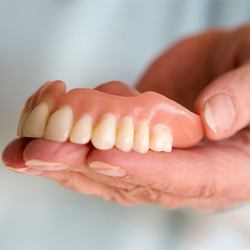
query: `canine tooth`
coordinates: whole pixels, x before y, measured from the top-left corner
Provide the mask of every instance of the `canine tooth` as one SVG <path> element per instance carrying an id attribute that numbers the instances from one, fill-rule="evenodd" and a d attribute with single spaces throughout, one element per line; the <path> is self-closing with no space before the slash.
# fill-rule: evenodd
<path id="1" fill-rule="evenodd" d="M 17 135 L 18 137 L 22 137 L 23 133 L 23 129 L 26 121 L 28 117 L 28 115 L 31 113 L 28 111 L 25 113 L 22 112 L 22 114 L 20 116 L 17 128 Z"/>
<path id="2" fill-rule="evenodd" d="M 74 126 L 71 132 L 70 137 L 70 141 L 74 143 L 83 144 L 85 144 L 89 142 L 91 138 L 92 128 L 93 121 L 91 116 L 87 114 L 85 114 L 80 118 Z"/>
<path id="3" fill-rule="evenodd" d="M 43 136 L 44 131 L 49 114 L 49 109 L 47 104 L 45 103 L 41 103 L 35 107 L 31 112 L 27 118 L 25 124 L 23 128 L 23 136 L 27 137 L 40 138 Z"/>
<path id="4" fill-rule="evenodd" d="M 98 149 L 105 150 L 109 149 L 113 147 L 115 143 L 116 129 L 116 119 L 115 115 L 111 114 L 112 113 L 107 113 L 106 115 L 105 113 L 97 123 L 96 127 L 94 128 L 91 140 L 93 145 Z"/>
<path id="5" fill-rule="evenodd" d="M 115 144 L 117 148 L 123 151 L 127 152 L 131 150 L 133 146 L 134 132 L 134 128 L 133 121 L 132 117 L 126 116 L 123 118 L 122 119 L 120 125 L 118 129 L 117 135 L 116 142 Z"/>
<path id="6" fill-rule="evenodd" d="M 148 151 L 149 147 L 149 126 L 147 122 L 146 121 L 142 121 L 138 126 L 135 131 L 134 139 L 134 143 L 133 148 L 134 150 L 140 153 L 145 153 Z"/>
<path id="7" fill-rule="evenodd" d="M 156 124 L 151 135 L 150 142 L 150 149 L 153 149 L 151 150 L 159 152 L 162 151 L 167 152 L 171 152 L 172 148 L 172 141 L 173 141 L 171 132 L 169 128 L 166 125 L 162 124 Z"/>
<path id="8" fill-rule="evenodd" d="M 67 106 L 65 106 L 54 112 L 50 117 L 47 124 L 44 135 L 44 138 L 47 139 L 60 142 L 63 142 L 67 140 L 69 136 L 71 130 L 73 119 L 73 112 L 71 108 Z"/>

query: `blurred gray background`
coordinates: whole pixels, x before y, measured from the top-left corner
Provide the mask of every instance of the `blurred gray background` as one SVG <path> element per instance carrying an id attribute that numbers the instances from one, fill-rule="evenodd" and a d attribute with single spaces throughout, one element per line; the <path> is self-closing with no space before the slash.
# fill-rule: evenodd
<path id="1" fill-rule="evenodd" d="M 1 150 L 8 141 L 14 137 L 18 115 L 27 96 L 45 81 L 51 79 L 64 79 L 70 88 L 78 86 L 93 87 L 100 83 L 114 79 L 118 79 L 133 84 L 153 58 L 177 39 L 213 26 L 234 27 L 250 20 L 250 1 L 137 1 L 73 1 L 0 1 L 0 125 L 0 146 Z M 235 249 L 240 250 L 250 250 L 250 207 L 246 206 L 233 210 L 210 215 L 204 215 L 183 210 L 172 211 L 154 206 L 140 206 L 133 208 L 126 208 L 67 190 L 56 184 L 38 177 L 15 174 L 0 167 L 0 250 L 64 250 L 68 249 L 105 250 L 158 250 L 162 249 L 177 250 Z"/>

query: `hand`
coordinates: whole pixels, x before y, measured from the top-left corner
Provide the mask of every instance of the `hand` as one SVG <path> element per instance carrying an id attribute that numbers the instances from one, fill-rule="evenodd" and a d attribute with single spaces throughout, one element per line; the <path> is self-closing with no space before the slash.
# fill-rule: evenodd
<path id="1" fill-rule="evenodd" d="M 136 88 L 141 92 L 151 90 L 161 93 L 189 108 L 193 109 L 201 115 L 208 140 L 204 141 L 195 147 L 188 149 L 175 149 L 170 153 L 159 153 L 151 151 L 145 154 L 140 154 L 135 152 L 125 153 L 116 149 L 101 151 L 94 149 L 89 145 L 80 146 L 69 143 L 54 143 L 43 140 L 32 140 L 24 139 L 16 141 L 7 148 L 4 154 L 4 161 L 15 170 L 39 175 L 50 178 L 74 190 L 112 200 L 122 204 L 157 203 L 169 208 L 188 206 L 201 210 L 212 210 L 250 201 L 250 134 L 249 130 L 250 110 L 250 26 L 245 26 L 233 31 L 213 30 L 182 40 L 169 50 L 161 55 L 149 68 L 139 82 Z M 122 95 L 127 91 L 134 92 L 123 85 L 118 83 L 111 83 L 100 87 L 103 92 L 111 92 L 115 90 Z M 24 166 L 25 162 L 38 159 L 43 162 L 31 162 L 30 167 Z M 44 162 L 57 162 L 59 165 L 49 164 Z"/>

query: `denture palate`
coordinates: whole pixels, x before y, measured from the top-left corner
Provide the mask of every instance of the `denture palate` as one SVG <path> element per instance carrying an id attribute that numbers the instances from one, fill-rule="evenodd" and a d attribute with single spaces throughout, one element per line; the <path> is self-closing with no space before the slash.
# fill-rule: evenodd
<path id="1" fill-rule="evenodd" d="M 134 150 L 140 153 L 146 153 L 149 149 L 158 152 L 170 152 L 173 146 L 178 148 L 182 148 L 192 146 L 202 139 L 203 133 L 200 117 L 180 105 L 161 95 L 154 92 L 146 92 L 137 96 L 127 97 L 108 94 L 92 89 L 74 89 L 66 92 L 59 83 L 58 86 L 48 89 L 41 94 L 32 105 L 26 105 L 25 110 L 21 116 L 18 128 L 18 135 L 22 137 L 41 138 L 59 142 L 70 141 L 77 144 L 86 144 L 91 142 L 95 148 L 102 150 L 108 150 L 115 146 L 120 150 L 127 152 Z"/>

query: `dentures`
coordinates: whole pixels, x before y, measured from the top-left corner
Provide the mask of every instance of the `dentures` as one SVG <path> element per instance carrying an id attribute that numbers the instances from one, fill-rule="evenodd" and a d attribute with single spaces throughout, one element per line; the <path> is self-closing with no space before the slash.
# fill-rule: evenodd
<path id="1" fill-rule="evenodd" d="M 191 146 L 201 140 L 203 136 L 203 130 L 199 116 L 189 111 L 180 105 L 159 94 L 152 92 L 146 92 L 137 96 L 127 97 L 108 94 L 92 89 L 75 89 L 65 92 L 65 84 L 61 81 L 56 81 L 42 87 L 27 101 L 19 122 L 18 129 L 18 137 L 42 138 L 53 141 L 64 142 L 68 140 L 77 144 L 86 144 L 91 142 L 94 147 L 101 150 L 106 150 L 116 147 L 120 150 L 127 152 L 134 150 L 140 153 L 145 153 L 149 150 L 160 152 L 170 152 L 173 146 L 181 148 Z"/>

